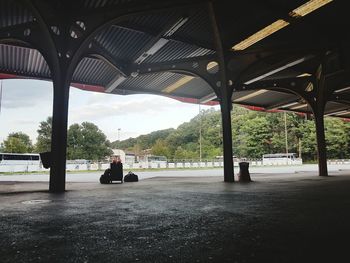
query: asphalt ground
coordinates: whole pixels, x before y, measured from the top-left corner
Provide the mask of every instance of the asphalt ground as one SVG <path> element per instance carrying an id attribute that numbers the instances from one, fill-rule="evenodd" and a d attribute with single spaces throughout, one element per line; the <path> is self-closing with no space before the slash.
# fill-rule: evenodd
<path id="1" fill-rule="evenodd" d="M 287 174 L 252 174 L 253 183 L 224 183 L 221 176 L 178 176 L 156 177 L 142 180 L 136 183 L 101 185 L 96 182 L 67 182 L 68 191 L 63 194 L 51 194 L 46 191 L 47 182 L 26 182 L 0 181 L 0 262 L 349 262 L 348 247 L 350 235 L 350 172 L 337 170 L 328 177 L 319 177 L 313 172 L 302 172 Z"/>
<path id="2" fill-rule="evenodd" d="M 223 177 L 223 168 L 212 168 L 208 169 L 187 169 L 165 170 L 156 170 L 134 171 L 138 176 L 140 180 L 156 177 L 195 177 L 212 176 Z M 249 170 L 253 178 L 263 175 L 271 175 L 271 176 L 284 174 L 303 173 L 317 173 L 318 169 L 317 164 L 304 164 L 306 165 L 294 166 L 267 166 L 257 167 L 251 166 Z M 49 173 L 28 173 L 26 174 L 12 174 L 0 175 L 0 181 L 39 182 L 49 182 Z M 87 172 L 67 172 L 66 181 L 69 182 L 98 182 L 103 171 L 91 171 Z M 350 164 L 339 164 L 335 165 L 328 165 L 328 170 L 331 172 L 336 173 L 344 171 L 350 171 Z M 236 178 L 239 171 L 239 167 L 235 167 Z M 124 175 L 130 170 L 124 170 Z"/>

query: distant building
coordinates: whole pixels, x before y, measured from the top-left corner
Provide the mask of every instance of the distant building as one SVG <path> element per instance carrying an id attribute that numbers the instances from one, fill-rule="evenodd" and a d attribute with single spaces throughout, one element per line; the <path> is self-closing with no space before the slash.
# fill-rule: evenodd
<path id="1" fill-rule="evenodd" d="M 152 150 L 150 147 L 149 149 L 145 149 L 141 151 L 140 156 L 151 155 L 152 154 Z"/>
<path id="2" fill-rule="evenodd" d="M 122 163 L 131 165 L 136 162 L 136 158 L 135 154 L 129 151 L 125 151 L 120 149 L 112 149 L 113 153 L 113 155 L 119 155 L 122 161 Z"/>
<path id="3" fill-rule="evenodd" d="M 302 164 L 302 160 L 303 159 L 295 157 L 297 156 L 296 153 L 277 153 L 273 154 L 264 154 L 262 160 L 263 165 L 300 165 Z"/>
<path id="4" fill-rule="evenodd" d="M 166 156 L 159 156 L 148 154 L 146 155 L 140 156 L 139 159 L 140 162 L 149 163 L 166 163 L 167 161 L 167 160 Z"/>

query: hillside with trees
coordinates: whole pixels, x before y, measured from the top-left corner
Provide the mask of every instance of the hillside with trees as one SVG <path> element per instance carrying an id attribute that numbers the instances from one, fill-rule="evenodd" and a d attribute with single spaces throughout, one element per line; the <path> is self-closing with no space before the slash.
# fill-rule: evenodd
<path id="1" fill-rule="evenodd" d="M 171 128 L 169 129 L 161 130 L 152 132 L 146 135 L 142 135 L 137 137 L 138 138 L 131 138 L 121 141 L 116 141 L 111 143 L 111 147 L 115 149 L 115 148 L 122 149 L 134 149 L 132 150 L 138 152 L 142 150 L 151 148 L 155 144 L 158 139 L 163 140 L 167 138 L 171 133 L 175 131 L 175 129 Z"/>
<path id="2" fill-rule="evenodd" d="M 211 109 L 203 111 L 188 122 L 182 124 L 176 129 L 169 129 L 155 132 L 135 138 L 131 138 L 120 142 L 118 141 L 112 142 L 113 148 L 118 148 L 133 151 L 137 153 L 143 150 L 150 149 L 152 154 L 157 155 L 163 155 L 170 159 L 199 159 L 199 147 L 200 129 L 202 136 L 201 142 L 202 154 L 202 159 L 211 159 L 222 154 L 222 146 L 221 123 L 220 111 Z M 249 158 L 261 158 L 263 154 L 270 153 L 280 153 L 286 151 L 286 145 L 284 112 L 271 113 L 252 111 L 235 105 L 232 114 L 233 151 L 235 156 Z M 317 156 L 316 147 L 316 136 L 314 122 L 311 116 L 305 117 L 304 115 L 293 113 L 286 113 L 288 152 L 301 153 L 303 160 L 316 160 Z M 350 123 L 337 118 L 325 117 L 325 129 L 328 153 L 328 158 L 332 159 L 343 158 L 350 158 Z"/>
<path id="3" fill-rule="evenodd" d="M 104 134 L 95 124 L 87 122 L 71 125 L 68 130 L 67 144 L 67 159 L 79 159 L 100 160 L 113 153 L 111 149 L 121 149 L 131 151 L 138 155 L 145 152 L 165 156 L 169 159 L 174 160 L 192 159 L 197 161 L 200 156 L 200 140 L 201 144 L 202 159 L 212 159 L 218 156 L 222 156 L 221 112 L 210 108 L 209 110 L 203 110 L 191 120 L 182 124 L 176 129 L 168 129 L 156 131 L 147 134 L 121 141 L 109 142 Z M 272 113 L 253 111 L 234 105 L 232 115 L 233 152 L 235 156 L 247 158 L 261 158 L 263 154 L 272 153 L 282 153 L 286 151 L 286 137 L 285 132 L 287 129 L 288 152 L 300 153 L 304 161 L 312 161 L 317 159 L 316 136 L 313 116 L 305 116 L 301 114 L 280 112 Z M 51 140 L 52 119 L 49 117 L 39 125 L 36 144 L 33 145 L 28 135 L 21 132 L 11 132 L 1 145 L 1 152 L 42 152 L 50 150 Z M 337 118 L 325 117 L 325 129 L 328 153 L 328 159 L 341 159 L 350 158 L 350 122 Z M 285 130 L 285 116 L 287 121 Z"/>

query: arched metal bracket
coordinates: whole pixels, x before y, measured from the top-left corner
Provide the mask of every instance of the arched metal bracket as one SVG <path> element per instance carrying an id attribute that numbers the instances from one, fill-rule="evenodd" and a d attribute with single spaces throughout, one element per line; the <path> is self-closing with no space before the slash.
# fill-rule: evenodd
<path id="1" fill-rule="evenodd" d="M 219 71 L 213 74 L 211 74 L 207 71 L 209 62 L 217 61 L 217 58 L 214 54 L 209 56 L 194 58 L 190 58 L 158 63 L 157 64 L 151 63 L 133 64 L 129 66 L 128 71 L 131 75 L 145 74 L 149 73 L 166 72 L 174 72 L 187 75 L 197 76 L 201 78 L 209 84 L 217 95 L 220 94 L 220 80 Z"/>
<path id="2" fill-rule="evenodd" d="M 239 86 L 238 87 L 234 86 L 233 90 L 234 92 L 241 91 L 250 91 L 262 89 L 273 90 L 280 90 L 293 93 L 307 100 L 312 100 L 315 95 L 315 90 L 308 91 L 306 90 L 309 84 L 314 82 L 312 77 L 302 77 L 300 78 L 288 78 L 269 80 L 263 80 L 251 83 L 251 84 Z"/>
<path id="3" fill-rule="evenodd" d="M 104 48 L 97 42 L 93 41 L 87 50 L 83 53 L 82 52 L 81 58 L 85 57 L 86 56 L 91 56 L 102 60 L 109 64 L 121 75 L 125 77 L 131 76 L 130 75 L 130 71 L 129 71 L 127 62 L 119 60 L 114 57 Z"/>
<path id="4" fill-rule="evenodd" d="M 350 95 L 349 93 L 345 93 L 343 94 L 334 94 L 329 98 L 329 102 L 330 101 L 346 104 L 350 106 Z"/>

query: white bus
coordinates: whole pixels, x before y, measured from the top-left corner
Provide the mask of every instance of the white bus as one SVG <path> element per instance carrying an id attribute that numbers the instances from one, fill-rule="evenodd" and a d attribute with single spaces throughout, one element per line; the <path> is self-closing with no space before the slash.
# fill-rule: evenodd
<path id="1" fill-rule="evenodd" d="M 26 153 L 22 154 L 18 153 L 0 153 L 0 165 L 39 165 L 40 163 L 40 156 L 39 154 L 31 153 Z"/>
<path id="2" fill-rule="evenodd" d="M 0 153 L 0 172 L 21 172 L 38 171 L 42 170 L 42 166 L 40 158 L 40 155 L 35 153 L 26 153 L 22 154 L 18 153 Z"/>
<path id="3" fill-rule="evenodd" d="M 166 162 L 167 160 L 168 159 L 164 156 L 158 156 L 150 155 L 152 156 L 147 156 L 147 161 L 150 162 Z"/>
<path id="4" fill-rule="evenodd" d="M 296 153 L 277 153 L 273 154 L 264 154 L 262 159 L 263 165 L 300 165 L 302 164 L 302 160 L 303 159 L 295 157 L 297 156 Z"/>

